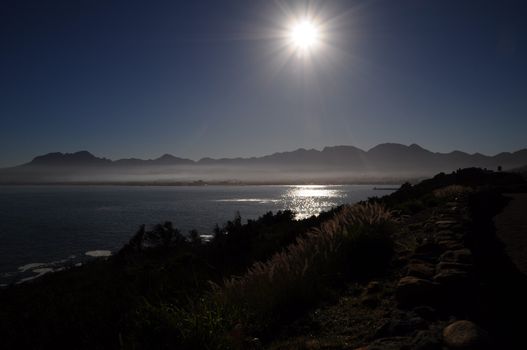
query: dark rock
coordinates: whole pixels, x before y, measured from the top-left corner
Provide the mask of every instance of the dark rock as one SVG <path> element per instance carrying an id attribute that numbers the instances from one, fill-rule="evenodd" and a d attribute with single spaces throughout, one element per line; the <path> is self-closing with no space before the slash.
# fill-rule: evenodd
<path id="1" fill-rule="evenodd" d="M 397 267 L 402 267 L 408 264 L 408 258 L 406 257 L 399 257 L 394 260 L 394 266 Z"/>
<path id="2" fill-rule="evenodd" d="M 440 262 L 440 263 L 436 265 L 436 272 L 439 273 L 443 271 L 452 270 L 454 270 L 468 272 L 472 270 L 473 266 L 472 264 L 468 264 L 449 262 Z"/>
<path id="3" fill-rule="evenodd" d="M 409 262 L 407 269 L 407 275 L 422 278 L 432 278 L 435 274 L 435 270 L 434 265 L 430 264 L 432 263 L 425 262 L 421 260 L 416 260 L 414 259 Z"/>
<path id="4" fill-rule="evenodd" d="M 455 231 L 449 230 L 441 230 L 435 234 L 435 238 L 438 240 L 445 239 L 458 239 L 462 236 L 458 233 L 453 232 Z"/>
<path id="5" fill-rule="evenodd" d="M 391 337 L 389 338 L 384 338 L 378 339 L 372 343 L 366 348 L 369 350 L 411 350 L 411 343 L 412 339 L 408 337 Z"/>
<path id="6" fill-rule="evenodd" d="M 412 342 L 412 350 L 442 350 L 442 343 L 440 334 L 436 334 L 435 332 L 429 331 L 419 331 L 415 337 Z"/>
<path id="7" fill-rule="evenodd" d="M 438 255 L 444 251 L 439 245 L 433 242 L 426 242 L 415 248 L 415 255 Z"/>
<path id="8" fill-rule="evenodd" d="M 460 242 L 456 240 L 442 240 L 437 243 L 443 250 L 456 250 L 463 249 L 464 247 L 464 245 Z"/>
<path id="9" fill-rule="evenodd" d="M 473 263 L 473 257 L 471 251 L 468 249 L 460 249 L 458 250 L 450 250 L 443 253 L 440 257 L 440 261 L 445 262 L 463 263 L 467 263 L 468 264 Z"/>
<path id="10" fill-rule="evenodd" d="M 437 311 L 433 308 L 429 306 L 423 305 L 422 305 L 415 307 L 413 310 L 414 313 L 420 317 L 428 321 L 434 321 L 438 319 Z"/>
<path id="11" fill-rule="evenodd" d="M 436 252 L 438 253 L 433 253 L 413 254 L 411 257 L 411 259 L 416 260 L 420 260 L 425 261 L 436 264 L 434 263 L 437 261 L 438 257 L 441 252 Z"/>
<path id="12" fill-rule="evenodd" d="M 435 224 L 439 227 L 449 227 L 454 225 L 458 223 L 457 221 L 453 220 L 440 220 L 435 222 Z"/>
<path id="13" fill-rule="evenodd" d="M 469 273 L 465 271 L 455 270 L 444 270 L 434 276 L 434 281 L 443 284 L 458 284 L 467 282 L 470 278 L 470 274 Z"/>
<path id="14" fill-rule="evenodd" d="M 457 321 L 446 327 L 443 331 L 443 341 L 450 349 L 484 349 L 489 343 L 488 333 L 472 322 L 464 320 L 460 321 Z"/>
<path id="15" fill-rule="evenodd" d="M 438 284 L 431 281 L 411 276 L 407 276 L 402 278 L 401 278 L 396 288 L 396 292 L 395 293 L 397 301 L 402 305 L 409 305 L 434 300 L 437 294 Z"/>

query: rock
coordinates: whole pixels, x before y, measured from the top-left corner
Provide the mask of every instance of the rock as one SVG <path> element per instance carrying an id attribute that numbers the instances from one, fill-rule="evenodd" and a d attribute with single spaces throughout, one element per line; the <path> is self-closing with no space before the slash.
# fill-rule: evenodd
<path id="1" fill-rule="evenodd" d="M 413 339 L 411 348 L 414 350 L 442 350 L 442 343 L 441 339 L 440 334 L 436 334 L 435 332 L 429 331 L 419 331 L 414 339 Z"/>
<path id="2" fill-rule="evenodd" d="M 434 237 L 437 241 L 446 240 L 456 240 L 460 238 L 459 235 L 450 230 L 441 230 L 443 231 L 439 231 Z"/>
<path id="3" fill-rule="evenodd" d="M 440 220 L 435 222 L 435 224 L 438 226 L 450 226 L 458 223 L 457 221 L 453 220 Z"/>
<path id="4" fill-rule="evenodd" d="M 427 323 L 423 318 L 419 317 L 412 317 L 405 319 L 393 319 L 387 322 L 376 331 L 376 336 L 381 337 L 406 336 L 418 330 L 427 328 Z"/>
<path id="5" fill-rule="evenodd" d="M 467 271 L 453 270 L 444 270 L 434 276 L 434 281 L 438 283 L 447 285 L 458 284 L 466 283 L 470 279 L 470 275 Z"/>
<path id="6" fill-rule="evenodd" d="M 415 248 L 415 254 L 418 255 L 438 255 L 444 251 L 438 244 L 431 242 L 427 242 L 422 244 Z"/>
<path id="7" fill-rule="evenodd" d="M 389 338 L 384 338 L 378 339 L 372 343 L 366 348 L 369 350 L 395 350 L 410 349 L 410 344 L 412 339 L 408 337 L 391 337 Z"/>
<path id="8" fill-rule="evenodd" d="M 428 301 L 432 301 L 436 298 L 437 290 L 439 285 L 436 283 L 428 280 L 410 276 L 401 278 L 396 288 L 395 296 L 398 302 L 402 305 L 406 305 L 417 304 Z"/>
<path id="9" fill-rule="evenodd" d="M 428 321 L 434 321 L 438 319 L 437 311 L 433 308 L 429 306 L 423 305 L 421 305 L 414 308 L 413 311 L 416 315 Z"/>
<path id="10" fill-rule="evenodd" d="M 443 253 L 440 257 L 440 261 L 444 262 L 465 263 L 469 263 L 467 264 L 473 263 L 473 257 L 471 251 L 468 249 L 460 249 L 458 250 L 450 250 Z"/>
<path id="11" fill-rule="evenodd" d="M 461 321 L 457 321 L 446 327 L 443 331 L 443 340 L 445 345 L 452 349 L 483 349 L 489 342 L 488 333 L 470 321 L 463 320 Z"/>
<path id="12" fill-rule="evenodd" d="M 444 240 L 438 241 L 438 245 L 444 250 L 442 251 L 449 250 L 457 250 L 462 249 L 465 247 L 464 246 L 461 242 L 454 240 L 448 239 L 450 240 Z"/>
<path id="13" fill-rule="evenodd" d="M 419 260 L 411 260 L 408 265 L 407 270 L 407 275 L 422 278 L 432 278 L 435 274 L 435 269 L 433 265 L 429 263 Z"/>
<path id="14" fill-rule="evenodd" d="M 408 259 L 409 258 L 400 256 L 401 257 L 396 258 L 393 263 L 395 267 L 402 267 L 408 264 Z"/>
<path id="15" fill-rule="evenodd" d="M 411 257 L 411 259 L 416 260 L 420 260 L 436 264 L 434 263 L 438 260 L 437 259 L 440 252 L 432 254 L 431 253 L 421 254 L 413 254 Z"/>
<path id="16" fill-rule="evenodd" d="M 441 273 L 439 272 L 450 270 L 454 270 L 468 272 L 472 270 L 473 266 L 472 264 L 467 264 L 451 262 L 441 262 L 436 265 L 436 273 Z"/>

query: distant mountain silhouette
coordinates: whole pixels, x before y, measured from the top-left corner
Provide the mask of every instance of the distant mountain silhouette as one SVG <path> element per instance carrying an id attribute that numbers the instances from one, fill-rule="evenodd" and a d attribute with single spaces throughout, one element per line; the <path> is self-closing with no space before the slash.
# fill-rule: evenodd
<path id="1" fill-rule="evenodd" d="M 326 147 L 322 150 L 308 149 L 298 149 L 294 151 L 276 153 L 260 157 L 242 158 L 205 158 L 195 161 L 166 154 L 158 158 L 145 160 L 136 158 L 113 160 L 97 157 L 86 151 L 71 153 L 51 153 L 36 157 L 30 162 L 14 168 L 0 170 L 0 183 L 31 181 L 65 181 L 69 179 L 88 181 L 93 178 L 102 178 L 102 174 L 113 174 L 112 181 L 119 181 L 132 175 L 136 176 L 147 174 L 151 177 L 173 180 L 183 179 L 188 180 L 220 178 L 224 180 L 236 179 L 242 181 L 247 178 L 264 180 L 271 178 L 278 180 L 282 178 L 291 181 L 298 179 L 312 179 L 337 178 L 343 181 L 352 177 L 362 176 L 367 179 L 371 175 L 385 178 L 429 176 L 439 172 L 449 172 L 458 168 L 475 167 L 497 169 L 500 165 L 505 171 L 527 165 L 527 148 L 512 153 L 504 152 L 491 157 L 479 153 L 471 154 L 459 151 L 447 153 L 438 153 L 427 150 L 415 144 L 407 146 L 395 143 L 384 143 L 365 151 L 353 146 L 342 146 Z"/>
<path id="2" fill-rule="evenodd" d="M 99 158 L 87 151 L 80 151 L 75 153 L 61 153 L 57 152 L 35 157 L 28 165 L 39 166 L 101 166 L 108 165 L 112 163 L 112 161 L 105 158 Z"/>
<path id="3" fill-rule="evenodd" d="M 180 158 L 169 154 L 165 154 L 158 158 L 151 160 L 144 160 L 135 158 L 123 159 L 118 160 L 114 162 L 115 165 L 128 166 L 154 165 L 183 165 L 194 164 L 195 162 L 189 159 Z"/>
<path id="4" fill-rule="evenodd" d="M 87 151 L 80 151 L 73 153 L 64 153 L 56 152 L 36 157 L 30 162 L 21 166 L 72 166 L 76 167 L 83 166 L 132 166 L 155 165 L 170 165 L 193 164 L 196 163 L 189 159 L 178 158 L 169 154 L 165 154 L 158 158 L 151 160 L 145 160 L 134 158 L 122 159 L 114 161 L 104 158 L 97 157 Z"/>

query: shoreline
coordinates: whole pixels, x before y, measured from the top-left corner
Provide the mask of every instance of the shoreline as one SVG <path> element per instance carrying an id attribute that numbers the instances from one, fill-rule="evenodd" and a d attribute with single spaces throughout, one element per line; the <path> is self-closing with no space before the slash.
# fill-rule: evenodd
<path id="1" fill-rule="evenodd" d="M 217 186 L 241 186 L 239 187 L 248 186 L 350 186 L 354 185 L 389 186 L 393 186 L 387 189 L 385 188 L 371 187 L 375 190 L 396 190 L 400 188 L 394 188 L 395 185 L 400 186 L 404 181 L 373 181 L 329 182 L 322 181 L 298 182 L 287 182 L 283 181 L 277 182 L 234 182 L 230 181 L 222 182 L 138 182 L 31 182 L 9 183 L 0 183 L 1 187 L 37 186 L 99 186 L 146 187 L 194 187 Z"/>

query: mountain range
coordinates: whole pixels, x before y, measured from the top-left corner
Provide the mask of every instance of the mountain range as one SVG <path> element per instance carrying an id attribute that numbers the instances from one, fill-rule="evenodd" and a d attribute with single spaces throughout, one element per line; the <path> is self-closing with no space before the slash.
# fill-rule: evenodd
<path id="1" fill-rule="evenodd" d="M 476 167 L 495 169 L 499 166 L 506 170 L 521 167 L 527 165 L 527 148 L 514 152 L 504 152 L 490 157 L 479 153 L 471 154 L 459 151 L 447 153 L 432 152 L 414 144 L 408 146 L 395 143 L 383 143 L 366 151 L 353 146 L 341 146 L 327 147 L 321 150 L 309 149 L 298 149 L 294 151 L 276 153 L 260 157 L 240 158 L 203 158 L 197 161 L 166 154 L 158 158 L 146 160 L 135 158 L 113 160 L 97 157 L 87 151 L 72 153 L 51 153 L 35 157 L 32 161 L 19 166 L 0 170 L 0 183 L 83 181 L 142 181 L 141 177 L 148 176 L 148 181 L 194 181 L 199 179 L 225 181 L 229 180 L 248 181 L 289 181 L 296 178 L 305 181 L 311 179 L 337 179 L 341 180 L 363 178 L 397 178 L 429 176 L 439 172 L 449 172 L 459 168 Z"/>

